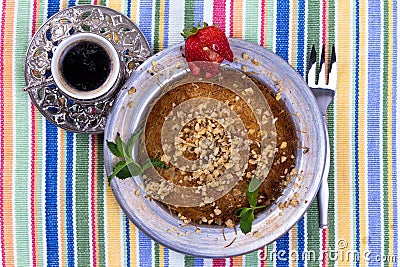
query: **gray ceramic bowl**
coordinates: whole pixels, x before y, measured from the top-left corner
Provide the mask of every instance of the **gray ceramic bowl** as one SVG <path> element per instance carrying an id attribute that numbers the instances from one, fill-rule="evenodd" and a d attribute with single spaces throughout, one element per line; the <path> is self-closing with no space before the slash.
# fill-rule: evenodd
<path id="1" fill-rule="evenodd" d="M 246 66 L 246 71 L 256 73 L 255 77 L 275 90 L 279 90 L 277 84 L 281 85 L 282 96 L 290 113 L 298 114 L 298 119 L 293 119 L 296 129 L 300 130 L 298 136 L 301 147 L 310 147 L 306 154 L 303 148 L 298 148 L 296 159 L 296 168 L 301 175 L 294 177 L 278 200 L 264 211 L 256 216 L 251 233 L 244 235 L 237 226 L 237 232 L 231 228 L 225 228 L 222 235 L 222 227 L 198 225 L 183 226 L 183 222 L 169 212 L 163 205 L 156 201 L 151 201 L 144 197 L 145 193 L 141 185 L 141 177 L 130 178 L 125 180 L 112 179 L 111 185 L 113 192 L 121 207 L 133 223 L 142 231 L 154 240 L 171 249 L 186 254 L 201 257 L 228 257 L 248 253 L 274 241 L 289 230 L 303 215 L 310 205 L 318 191 L 326 157 L 326 146 L 324 130 L 324 123 L 314 97 L 303 78 L 285 61 L 270 51 L 257 45 L 239 39 L 230 39 L 230 45 L 237 60 L 229 66 L 241 70 L 242 66 Z M 126 83 L 117 98 L 107 123 L 105 131 L 105 140 L 115 140 L 118 131 L 123 139 L 129 137 L 141 122 L 142 115 L 160 92 L 161 88 L 158 82 L 147 82 L 154 76 L 154 69 L 171 67 L 181 63 L 185 64 L 185 60 L 182 55 L 182 43 L 164 50 L 145 61 L 133 74 Z M 109 176 L 117 160 L 106 148 L 104 155 L 106 172 Z M 300 203 L 295 207 L 291 206 L 281 210 L 278 205 L 294 198 Z M 179 75 L 172 75 L 161 83 L 169 83 L 179 79 Z M 243 52 L 249 56 L 249 60 L 243 59 Z M 251 62 L 254 58 L 260 63 L 255 64 Z M 136 92 L 132 93 L 131 88 L 135 88 Z"/>

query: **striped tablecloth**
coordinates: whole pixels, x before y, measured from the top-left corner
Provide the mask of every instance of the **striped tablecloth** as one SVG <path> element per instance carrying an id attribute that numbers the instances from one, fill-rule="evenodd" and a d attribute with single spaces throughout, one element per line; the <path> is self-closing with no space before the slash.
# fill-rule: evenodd
<path id="1" fill-rule="evenodd" d="M 399 184 L 397 178 L 400 151 L 398 102 L 400 98 L 397 81 L 400 67 L 398 57 L 399 11 L 396 1 L 300 0 L 283 1 L 271 0 L 144 0 L 76 1 L 3 0 L 0 9 L 0 266 L 272 266 L 365 266 L 396 265 L 399 260 Z M 45 120 L 30 101 L 27 93 L 22 91 L 24 85 L 24 58 L 28 43 L 39 26 L 49 17 L 60 10 L 73 5 L 90 3 L 109 6 L 125 14 L 138 24 L 155 52 L 182 41 L 180 33 L 184 27 L 200 21 L 215 22 L 231 37 L 243 38 L 271 49 L 289 62 L 301 75 L 305 75 L 307 56 L 314 43 L 319 51 L 322 43 L 336 45 L 339 76 L 336 99 L 329 109 L 329 128 L 332 161 L 329 178 L 330 198 L 329 229 L 322 231 L 318 228 L 317 206 L 314 202 L 304 218 L 279 240 L 259 251 L 238 257 L 223 259 L 203 259 L 182 255 L 155 243 L 135 228 L 121 211 L 105 179 L 103 161 L 103 135 L 81 135 L 62 130 Z"/>

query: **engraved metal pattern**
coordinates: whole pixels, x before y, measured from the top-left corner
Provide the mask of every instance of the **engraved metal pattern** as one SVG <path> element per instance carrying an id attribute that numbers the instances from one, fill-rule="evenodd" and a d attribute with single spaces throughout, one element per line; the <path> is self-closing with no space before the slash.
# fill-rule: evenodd
<path id="1" fill-rule="evenodd" d="M 115 10 L 100 6 L 82 5 L 60 11 L 43 24 L 34 36 L 27 50 L 25 65 L 25 74 L 26 88 L 34 104 L 49 121 L 64 129 L 80 133 L 100 133 L 104 131 L 106 121 L 119 87 L 130 74 L 151 55 L 150 48 L 144 36 L 135 24 L 128 18 Z M 52 57 L 59 44 L 68 37 L 79 32 L 90 32 L 101 36 L 111 42 L 119 55 L 122 67 L 121 71 L 122 81 L 104 95 L 91 100 L 83 100 L 70 97 L 57 87 L 52 77 L 51 70 L 51 63 Z"/>

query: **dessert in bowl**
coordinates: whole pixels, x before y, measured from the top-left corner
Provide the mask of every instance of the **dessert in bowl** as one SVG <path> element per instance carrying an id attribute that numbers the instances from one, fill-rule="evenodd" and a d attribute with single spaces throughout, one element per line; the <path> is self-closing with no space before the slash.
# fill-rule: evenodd
<path id="1" fill-rule="evenodd" d="M 151 158 L 158 158 L 170 168 L 150 168 L 145 172 L 124 180 L 112 179 L 110 184 L 121 207 L 137 227 L 156 241 L 167 247 L 183 253 L 203 257 L 226 257 L 247 253 L 272 242 L 291 228 L 301 217 L 310 205 L 318 190 L 326 156 L 324 125 L 313 95 L 301 77 L 286 62 L 270 51 L 242 40 L 229 39 L 235 60 L 231 63 L 220 66 L 221 72 L 229 76 L 216 76 L 207 81 L 204 77 L 192 77 L 182 53 L 182 45 L 171 47 L 151 57 L 136 70 L 119 93 L 107 123 L 105 134 L 105 141 L 115 140 L 119 135 L 124 142 L 137 132 L 144 131 L 137 143 L 131 146 L 132 157 L 138 162 Z M 249 207 L 248 186 L 253 177 L 259 178 L 261 183 L 258 189 L 257 204 L 266 207 L 258 209 L 250 232 L 243 233 L 236 210 Z M 184 107 L 185 103 L 196 110 L 208 103 L 221 108 L 220 117 L 214 109 L 206 116 L 198 117 L 196 111 L 179 113 L 179 107 Z M 119 160 L 106 148 L 105 153 L 106 174 L 111 175 Z M 255 99 L 266 101 L 265 109 L 258 113 L 258 106 L 253 106 Z M 234 118 L 236 113 L 238 122 L 231 130 L 225 125 L 229 118 Z M 244 139 L 244 145 L 234 144 L 235 137 Z M 231 174 L 238 177 L 222 176 L 228 170 L 232 170 Z M 181 190 L 192 187 L 198 189 L 188 192 Z M 228 162 L 239 154 L 237 162 Z M 187 162 L 196 162 L 195 167 Z M 178 122 L 166 127 L 171 122 Z"/>

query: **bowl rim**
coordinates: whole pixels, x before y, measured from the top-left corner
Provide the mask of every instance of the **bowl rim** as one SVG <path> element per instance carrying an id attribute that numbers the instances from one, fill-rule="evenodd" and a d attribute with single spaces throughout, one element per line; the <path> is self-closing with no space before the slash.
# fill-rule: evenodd
<path id="1" fill-rule="evenodd" d="M 290 75 L 301 85 L 303 92 L 310 102 L 311 108 L 314 112 L 315 118 L 315 123 L 318 130 L 320 140 L 319 155 L 324 156 L 319 161 L 323 164 L 318 165 L 319 170 L 314 178 L 316 182 L 312 184 L 313 186 L 310 190 L 308 202 L 304 205 L 297 206 L 297 214 L 296 219 L 291 219 L 284 229 L 274 234 L 269 243 L 271 243 L 286 233 L 301 219 L 312 203 L 318 191 L 320 184 L 322 175 L 325 171 L 325 159 L 330 156 L 326 152 L 326 140 L 324 123 L 314 96 L 304 80 L 286 61 L 271 51 L 265 48 L 241 39 L 229 38 L 231 45 L 245 46 L 249 50 L 256 50 L 274 57 L 278 62 L 291 70 Z M 255 251 L 264 246 L 255 246 L 250 248 L 246 247 L 244 250 L 240 251 L 224 253 L 212 253 L 204 251 L 193 251 L 186 247 L 175 247 L 176 243 L 172 242 L 159 236 L 143 225 L 135 221 L 138 219 L 128 208 L 128 204 L 125 200 L 121 198 L 123 182 L 113 179 L 111 182 L 111 187 L 116 198 L 121 208 L 132 222 L 144 233 L 160 244 L 173 250 L 185 254 L 199 257 L 210 258 L 230 257 L 241 255 Z M 180 43 L 163 50 L 147 59 L 132 75 L 128 80 L 119 93 L 113 107 L 105 129 L 104 144 L 106 145 L 107 139 L 113 135 L 113 125 L 117 119 L 116 112 L 122 109 L 124 103 L 123 99 L 127 94 L 128 85 L 145 73 L 145 69 L 152 66 L 152 62 L 159 60 L 164 57 L 168 57 L 170 53 L 182 49 L 184 43 Z M 109 150 L 105 150 L 104 153 L 106 171 L 107 175 L 111 173 L 110 156 Z"/>

